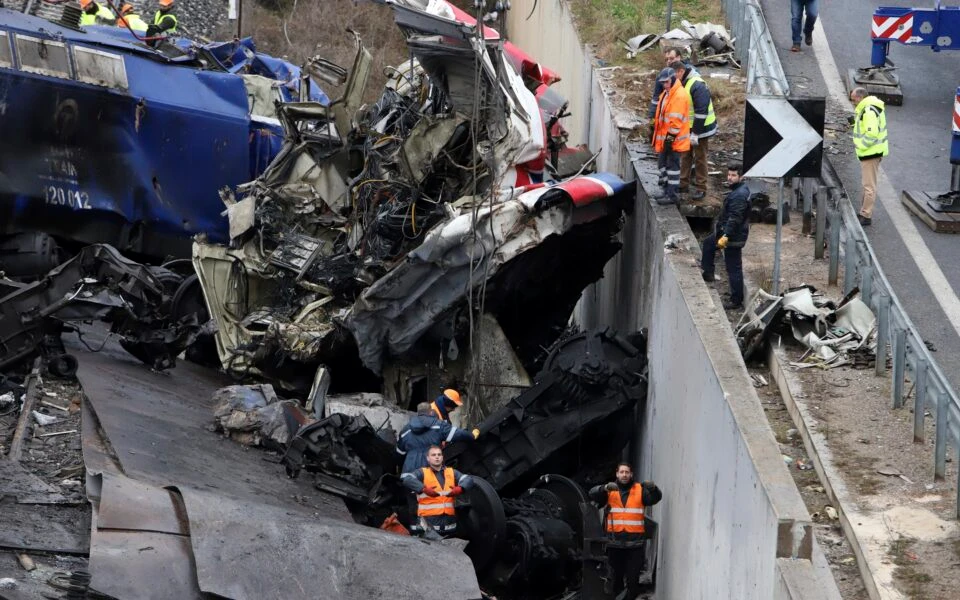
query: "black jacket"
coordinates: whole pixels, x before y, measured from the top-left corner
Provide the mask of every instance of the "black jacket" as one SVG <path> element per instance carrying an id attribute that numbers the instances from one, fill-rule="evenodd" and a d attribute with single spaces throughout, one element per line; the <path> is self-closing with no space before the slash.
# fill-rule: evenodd
<path id="1" fill-rule="evenodd" d="M 750 191 L 746 184 L 741 181 L 726 195 L 716 224 L 717 238 L 727 235 L 729 247 L 743 247 L 747 240 L 749 232 L 750 204 Z"/>
<path id="2" fill-rule="evenodd" d="M 642 500 L 645 508 L 659 503 L 662 498 L 662 492 L 653 482 L 645 481 L 640 482 L 643 491 Z M 619 545 L 632 546 L 642 542 L 646 537 L 640 534 L 623 532 L 612 533 L 612 537 Z M 607 505 L 608 493 L 605 488 L 606 483 L 591 488 L 587 496 L 603 508 Z M 622 504 L 625 504 L 631 487 L 636 482 L 632 481 L 626 486 L 622 486 L 617 482 Z"/>

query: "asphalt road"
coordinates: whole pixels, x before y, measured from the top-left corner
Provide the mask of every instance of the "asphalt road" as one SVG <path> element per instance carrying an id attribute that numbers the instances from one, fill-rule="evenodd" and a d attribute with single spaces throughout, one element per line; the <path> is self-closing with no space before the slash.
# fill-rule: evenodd
<path id="1" fill-rule="evenodd" d="M 905 99 L 902 107 L 889 106 L 886 114 L 892 153 L 881 163 L 892 187 L 885 192 L 898 203 L 901 190 L 945 191 L 949 188 L 950 172 L 949 155 L 953 98 L 960 79 L 960 54 L 892 44 L 890 57 L 897 66 Z M 922 336 L 936 348 L 935 358 L 956 389 L 960 389 L 960 337 L 922 275 L 922 270 L 933 267 L 921 258 L 917 259 L 900 237 L 888 211 L 878 202 L 873 217 L 873 225 L 866 230 L 886 276 Z M 830 53 L 843 77 L 848 69 L 870 64 L 870 28 L 873 11 L 879 6 L 932 7 L 934 1 L 900 0 L 870 0 L 854 2 L 822 2 L 819 24 L 828 39 Z M 804 44 L 802 53 L 790 53 L 790 10 L 788 0 L 762 0 L 762 7 L 794 94 L 805 96 L 828 95 L 813 49 Z M 934 233 L 925 224 L 911 216 L 922 241 L 930 251 L 954 294 L 960 293 L 960 235 Z M 847 131 L 841 129 L 832 145 L 839 153 L 827 152 L 855 205 L 860 203 L 860 172 Z M 828 99 L 828 122 L 832 109 L 836 115 L 837 104 Z"/>

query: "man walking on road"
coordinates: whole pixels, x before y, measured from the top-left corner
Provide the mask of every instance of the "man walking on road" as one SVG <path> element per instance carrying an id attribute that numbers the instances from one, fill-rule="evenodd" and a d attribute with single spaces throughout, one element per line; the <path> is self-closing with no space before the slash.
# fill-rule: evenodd
<path id="1" fill-rule="evenodd" d="M 682 155 L 679 192 L 684 193 L 692 187 L 690 194 L 692 200 L 700 200 L 706 195 L 707 181 L 709 140 L 717 131 L 716 118 L 709 88 L 699 74 L 684 64 L 676 73 L 678 78 L 691 98 L 691 107 L 688 117 L 692 121 L 690 139 L 691 151 Z M 696 173 L 691 182 L 691 169 Z"/>
<path id="2" fill-rule="evenodd" d="M 645 509 L 661 501 L 662 493 L 653 482 L 635 483 L 631 465 L 627 463 L 620 463 L 616 469 L 616 481 L 593 487 L 589 493 L 591 499 L 605 508 L 605 529 L 611 540 L 608 544 L 608 557 L 613 579 L 613 594 L 618 595 L 626 585 L 627 599 L 634 600 L 640 593 L 639 577 L 644 566 L 646 534 L 645 527 Z"/>
<path id="3" fill-rule="evenodd" d="M 655 151 L 659 154 L 658 165 L 660 172 L 660 182 L 664 189 L 654 197 L 660 205 L 675 204 L 678 200 L 678 191 L 680 180 L 680 163 L 681 155 L 690 150 L 690 123 L 691 104 L 689 95 L 676 77 L 676 67 L 683 67 L 682 63 L 676 62 L 672 66 L 661 71 L 658 79 L 664 83 L 664 90 L 661 94 L 654 119 L 654 128 L 653 144 Z"/>
<path id="4" fill-rule="evenodd" d="M 808 46 L 812 45 L 812 34 L 818 15 L 818 10 L 819 0 L 791 0 L 792 32 L 792 38 L 793 44 L 791 48 L 792 52 L 801 52 L 801 34 L 802 32 L 804 40 Z M 804 11 L 806 14 L 806 18 L 804 22 Z"/>
<path id="5" fill-rule="evenodd" d="M 883 157 L 889 155 L 889 150 L 885 115 L 883 102 L 874 96 L 869 96 L 863 87 L 855 87 L 850 94 L 850 100 L 856 105 L 855 114 L 852 118 L 853 132 L 853 141 L 858 159 L 861 167 L 863 194 L 862 204 L 858 217 L 861 226 L 868 226 L 872 224 L 872 214 L 875 202 L 878 170 Z"/>
<path id="6" fill-rule="evenodd" d="M 725 196 L 714 232 L 703 240 L 701 266 L 703 279 L 707 282 L 715 282 L 715 254 L 717 249 L 724 250 L 724 258 L 730 286 L 730 298 L 723 301 L 723 308 L 727 310 L 742 309 L 744 300 L 744 288 L 742 268 L 742 250 L 747 240 L 749 232 L 750 198 L 750 190 L 742 180 L 742 165 L 734 162 L 728 166 L 727 177 L 728 185 L 733 189 Z"/>

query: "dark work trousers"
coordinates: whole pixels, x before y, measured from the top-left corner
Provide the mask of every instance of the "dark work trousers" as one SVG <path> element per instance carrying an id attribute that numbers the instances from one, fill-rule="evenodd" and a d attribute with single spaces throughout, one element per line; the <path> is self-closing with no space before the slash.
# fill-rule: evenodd
<path id="1" fill-rule="evenodd" d="M 666 192 L 669 197 L 677 198 L 680 179 L 680 154 L 666 148 L 658 156 L 659 177 L 661 181 L 666 181 Z"/>
<path id="2" fill-rule="evenodd" d="M 644 553 L 643 546 L 624 548 L 608 547 L 608 557 L 613 579 L 613 592 L 616 597 L 624 588 L 624 581 L 626 581 L 627 599 L 634 600 L 640 593 L 639 577 L 643 569 Z"/>
<path id="3" fill-rule="evenodd" d="M 732 247 L 728 246 L 724 251 L 724 259 L 730 287 L 730 299 L 735 304 L 742 304 L 744 300 L 744 294 L 742 264 L 742 247 Z M 701 268 L 704 273 L 711 275 L 715 273 L 715 255 L 717 248 L 716 243 L 719 236 L 714 232 L 702 241 L 702 251 Z"/>
<path id="4" fill-rule="evenodd" d="M 681 191 L 686 191 L 691 188 L 701 192 L 706 192 L 707 188 L 708 164 L 708 154 L 710 137 L 699 139 L 698 145 L 692 146 L 690 151 L 682 154 L 681 164 L 680 187 Z M 693 181 L 691 181 L 691 171 L 693 171 Z"/>

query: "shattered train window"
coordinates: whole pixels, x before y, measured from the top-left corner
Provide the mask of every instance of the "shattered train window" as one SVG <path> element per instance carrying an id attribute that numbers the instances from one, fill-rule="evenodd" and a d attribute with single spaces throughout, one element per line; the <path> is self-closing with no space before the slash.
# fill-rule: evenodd
<path id="1" fill-rule="evenodd" d="M 22 71 L 55 77 L 66 78 L 71 78 L 70 63 L 67 48 L 64 43 L 23 35 L 16 35 L 16 41 L 20 67 Z"/>

